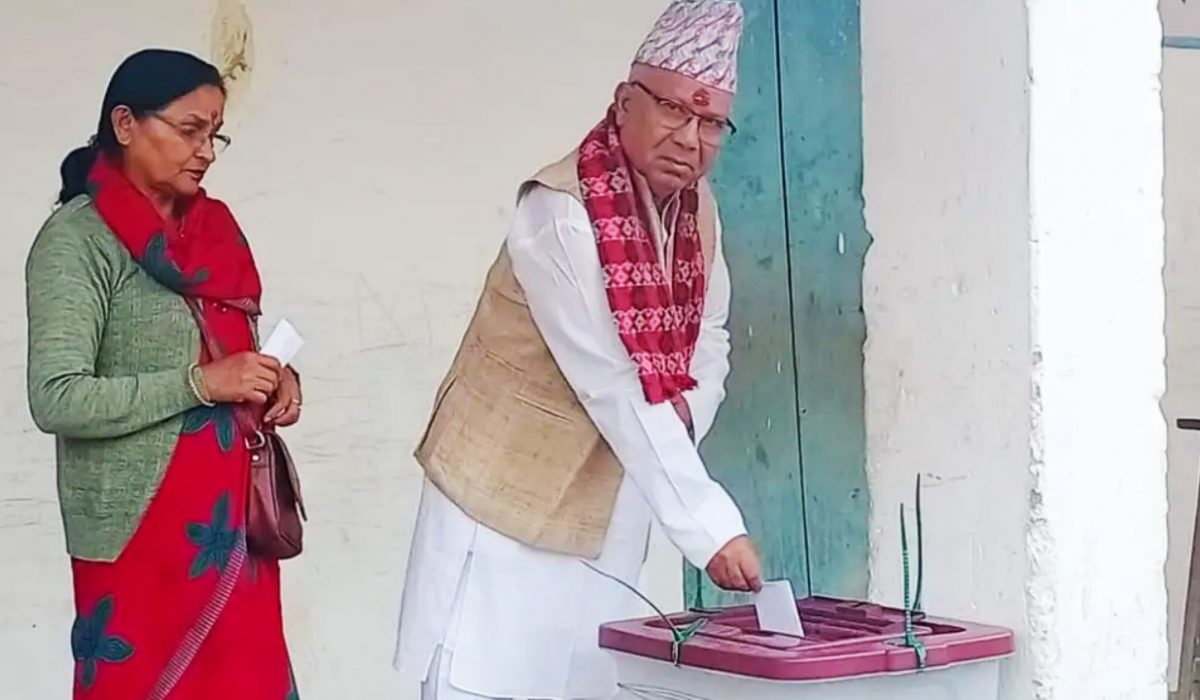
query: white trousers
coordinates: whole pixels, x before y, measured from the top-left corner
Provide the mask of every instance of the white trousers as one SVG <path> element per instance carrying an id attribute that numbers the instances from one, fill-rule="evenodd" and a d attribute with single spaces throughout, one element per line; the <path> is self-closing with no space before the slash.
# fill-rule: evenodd
<path id="1" fill-rule="evenodd" d="M 443 647 L 439 647 L 431 664 L 428 675 L 422 686 L 421 700 L 514 700 L 502 698 L 491 698 L 466 692 L 453 687 L 450 682 L 451 652 L 446 651 Z"/>
<path id="2" fill-rule="evenodd" d="M 470 693 L 456 688 L 449 681 L 452 653 L 447 651 L 443 647 L 439 647 L 432 662 L 427 678 L 422 684 L 421 700 L 518 700 L 511 698 L 497 698 Z"/>

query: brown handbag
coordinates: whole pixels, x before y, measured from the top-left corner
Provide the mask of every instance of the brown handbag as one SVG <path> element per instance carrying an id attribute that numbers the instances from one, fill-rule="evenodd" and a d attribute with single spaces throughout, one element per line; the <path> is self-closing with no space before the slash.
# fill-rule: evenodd
<path id="1" fill-rule="evenodd" d="M 250 407 L 239 404 L 233 406 L 234 415 L 249 455 L 250 462 L 246 522 L 247 549 L 250 553 L 261 558 L 283 560 L 297 557 L 303 550 L 303 522 L 307 517 L 302 498 L 298 474 L 293 459 L 283 440 L 271 426 L 266 426 Z M 196 320 L 211 361 L 222 360 L 225 355 L 219 344 L 209 331 L 198 301 L 188 298 L 188 304 Z"/>

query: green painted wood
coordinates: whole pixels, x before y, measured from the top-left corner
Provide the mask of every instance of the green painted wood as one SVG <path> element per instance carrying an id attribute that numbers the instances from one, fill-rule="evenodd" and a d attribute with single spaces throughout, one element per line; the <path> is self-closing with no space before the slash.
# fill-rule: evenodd
<path id="1" fill-rule="evenodd" d="M 860 597 L 866 594 L 869 508 L 866 486 L 862 367 L 862 344 L 866 333 L 861 304 L 862 264 L 869 241 L 863 220 L 859 12 L 856 0 L 742 0 L 748 19 L 743 42 L 737 117 L 743 129 L 727 146 L 714 179 L 725 226 L 725 247 L 734 287 L 730 327 L 733 338 L 733 369 L 726 403 L 703 450 L 710 470 L 727 487 L 744 510 L 750 530 L 761 548 L 768 578 L 789 578 L 799 594 L 813 592 Z M 741 602 L 715 589 L 701 571 L 687 569 L 685 598 L 691 605 L 710 606 Z"/>
<path id="2" fill-rule="evenodd" d="M 864 222 L 862 191 L 861 74 L 858 0 L 777 0 L 784 158 L 785 202 L 792 274 L 792 294 L 808 551 L 812 590 L 822 594 L 861 597 L 867 593 L 869 504 L 865 465 L 863 354 L 865 323 L 862 308 L 862 270 L 870 238 Z"/>
<path id="3" fill-rule="evenodd" d="M 703 452 L 710 471 L 728 488 L 745 513 L 748 527 L 760 545 L 769 577 L 789 576 L 800 591 L 808 590 L 797 434 L 795 380 L 792 353 L 791 316 L 788 299 L 789 276 L 783 198 L 774 6 L 770 0 L 743 0 L 747 23 L 741 54 L 740 85 L 735 117 L 740 129 L 723 150 L 714 179 L 724 227 L 723 241 L 733 286 L 730 326 L 733 348 L 729 394 Z M 720 592 L 697 570 L 686 573 L 686 599 L 692 605 L 720 605 L 734 600 Z"/>

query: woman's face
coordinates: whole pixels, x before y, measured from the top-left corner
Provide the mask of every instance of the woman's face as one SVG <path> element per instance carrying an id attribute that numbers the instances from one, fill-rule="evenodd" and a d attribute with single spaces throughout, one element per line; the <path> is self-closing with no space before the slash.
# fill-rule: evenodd
<path id="1" fill-rule="evenodd" d="M 157 112 L 148 113 L 138 120 L 127 107 L 116 107 L 112 115 L 115 134 L 122 147 L 125 171 L 134 182 L 169 200 L 192 197 L 198 192 L 208 169 L 216 159 L 214 147 L 221 140 L 219 130 L 223 124 L 225 97 L 219 87 L 203 86 L 172 102 Z"/>

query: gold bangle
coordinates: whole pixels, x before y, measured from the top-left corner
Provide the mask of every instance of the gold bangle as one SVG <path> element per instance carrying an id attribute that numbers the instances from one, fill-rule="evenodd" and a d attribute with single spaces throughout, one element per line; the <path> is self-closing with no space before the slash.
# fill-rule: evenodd
<path id="1" fill-rule="evenodd" d="M 193 363 L 189 368 L 188 377 L 190 387 L 195 397 L 199 400 L 201 404 L 207 407 L 213 407 L 215 404 L 208 393 L 202 369 L 198 364 Z"/>

